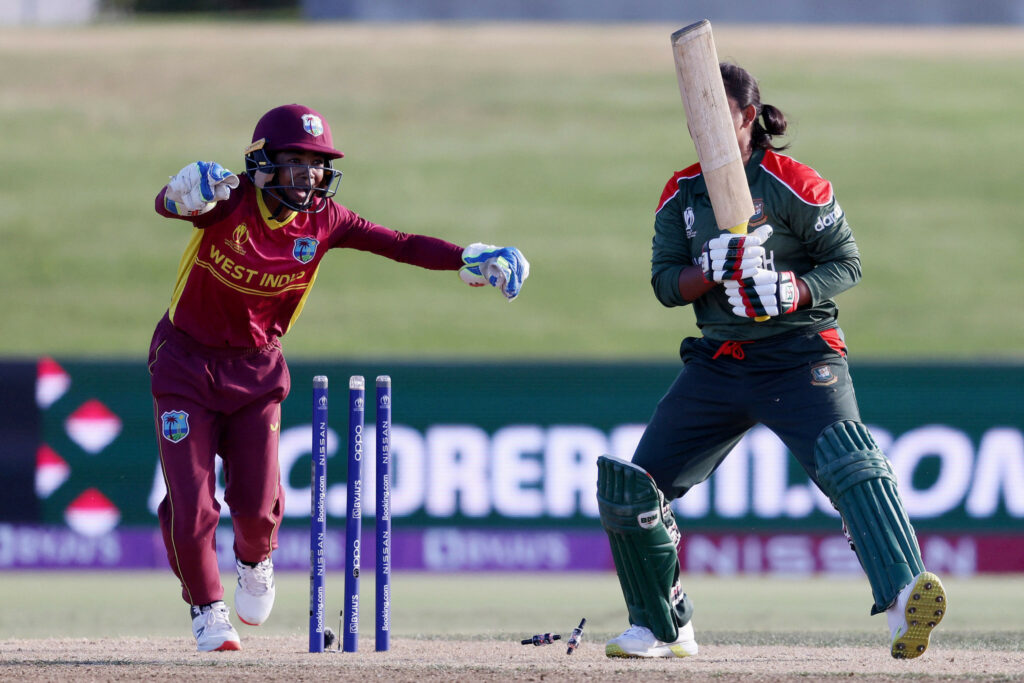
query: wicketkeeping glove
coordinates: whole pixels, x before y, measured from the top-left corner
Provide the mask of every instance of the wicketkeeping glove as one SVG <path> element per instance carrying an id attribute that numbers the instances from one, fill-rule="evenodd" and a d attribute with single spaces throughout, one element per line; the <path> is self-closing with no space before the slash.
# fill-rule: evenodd
<path id="1" fill-rule="evenodd" d="M 497 247 L 480 243 L 473 243 L 464 249 L 462 259 L 466 265 L 459 270 L 460 278 L 471 286 L 483 286 L 489 284 L 500 289 L 503 295 L 511 302 L 518 296 L 523 283 L 529 274 L 529 263 L 516 247 Z"/>
<path id="2" fill-rule="evenodd" d="M 176 175 L 171 178 L 165 193 L 165 208 L 179 215 L 196 216 L 208 212 L 216 203 L 229 197 L 231 190 L 239 187 L 239 178 L 215 162 L 197 161 L 185 167 Z"/>
<path id="3" fill-rule="evenodd" d="M 725 281 L 724 287 L 734 314 L 741 317 L 756 318 L 763 316 L 773 317 L 790 313 L 796 310 L 799 296 L 795 277 L 792 271 L 778 272 L 759 268 L 753 276 L 736 281 Z"/>
<path id="4" fill-rule="evenodd" d="M 763 267 L 765 251 L 763 244 L 772 234 L 772 228 L 768 225 L 764 225 L 749 234 L 737 234 L 725 233 L 706 242 L 703 247 L 700 257 L 700 263 L 706 282 L 721 282 L 741 279 L 753 276 L 756 270 Z"/>

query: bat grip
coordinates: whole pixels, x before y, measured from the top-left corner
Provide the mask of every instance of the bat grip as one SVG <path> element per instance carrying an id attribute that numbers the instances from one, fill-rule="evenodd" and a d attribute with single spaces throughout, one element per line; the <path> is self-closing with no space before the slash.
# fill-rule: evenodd
<path id="1" fill-rule="evenodd" d="M 728 229 L 728 232 L 735 234 L 746 234 L 748 226 L 748 221 L 745 221 L 740 224 L 732 227 Z M 755 322 L 763 322 L 769 320 L 771 316 L 759 316 L 755 318 Z"/>

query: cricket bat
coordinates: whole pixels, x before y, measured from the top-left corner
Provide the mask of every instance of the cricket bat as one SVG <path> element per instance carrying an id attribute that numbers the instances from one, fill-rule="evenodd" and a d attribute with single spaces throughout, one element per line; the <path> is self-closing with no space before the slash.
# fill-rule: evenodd
<path id="1" fill-rule="evenodd" d="M 710 22 L 705 19 L 674 32 L 671 38 L 678 82 L 690 135 L 695 145 L 698 159 L 707 185 L 709 196 L 719 229 L 739 234 L 746 233 L 749 219 L 755 213 L 724 87 Z"/>
<path id="2" fill-rule="evenodd" d="M 745 234 L 754 208 L 721 74 L 719 62 L 710 22 L 706 19 L 675 31 L 671 37 L 678 82 L 690 135 L 693 140 L 718 228 L 736 234 Z M 756 321 L 768 320 L 768 316 L 761 316 Z"/>

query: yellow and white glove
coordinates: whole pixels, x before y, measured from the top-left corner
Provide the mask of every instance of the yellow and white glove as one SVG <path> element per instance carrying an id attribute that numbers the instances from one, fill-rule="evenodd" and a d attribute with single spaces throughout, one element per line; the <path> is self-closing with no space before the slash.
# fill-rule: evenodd
<path id="1" fill-rule="evenodd" d="M 239 186 L 239 178 L 227 169 L 214 162 L 197 161 L 184 167 L 179 173 L 171 178 L 165 193 L 165 208 L 173 213 L 183 216 L 197 216 L 205 213 L 212 209 L 216 203 L 228 198 L 231 190 Z"/>
<path id="2" fill-rule="evenodd" d="M 518 296 L 522 286 L 529 274 L 529 263 L 516 247 L 499 247 L 478 243 L 473 243 L 465 248 L 462 255 L 465 265 L 459 271 L 460 278 L 469 285 L 477 287 L 489 284 L 499 289 L 510 302 Z"/>

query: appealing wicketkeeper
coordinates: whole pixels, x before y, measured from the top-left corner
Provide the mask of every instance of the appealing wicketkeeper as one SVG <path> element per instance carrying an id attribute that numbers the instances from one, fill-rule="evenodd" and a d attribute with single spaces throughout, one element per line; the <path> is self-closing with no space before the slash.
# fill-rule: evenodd
<path id="1" fill-rule="evenodd" d="M 945 615 L 946 597 L 938 577 L 925 571 L 915 534 L 905 513 L 890 464 L 861 420 L 846 360 L 847 352 L 833 297 L 856 284 L 861 275 L 859 255 L 851 229 L 830 184 L 809 167 L 779 153 L 772 137 L 786 132 L 786 119 L 776 107 L 761 103 L 757 82 L 743 68 L 722 64 L 721 71 L 755 209 L 747 236 L 719 232 L 699 164 L 674 174 L 665 187 L 655 214 L 651 280 L 657 299 L 667 307 L 692 305 L 702 336 L 681 342 L 682 371 L 658 404 L 630 463 L 605 456 L 598 461 L 598 501 L 632 626 L 606 644 L 608 657 L 684 657 L 698 653 L 692 622 L 693 605 L 681 586 L 677 547 L 681 536 L 668 503 L 708 478 L 747 431 L 760 422 L 777 434 L 839 511 L 874 595 L 871 614 L 887 613 L 893 657 L 917 657 L 927 648 L 931 631 Z"/>
<path id="2" fill-rule="evenodd" d="M 333 200 L 342 174 L 333 164 L 344 155 L 335 148 L 327 122 L 314 109 L 294 104 L 273 108 L 260 119 L 244 156 L 246 173 L 238 177 L 215 162 L 190 162 L 157 194 L 155 211 L 162 216 L 190 222 L 193 229 L 181 261 L 169 309 L 156 327 L 149 354 L 160 460 L 168 492 L 157 511 L 170 565 L 181 583 L 183 599 L 190 605 L 193 630 L 199 651 L 240 649 L 239 637 L 230 621 L 218 569 L 215 533 L 220 514 L 215 498 L 215 455 L 223 460 L 226 501 L 231 511 L 238 582 L 235 592 L 235 611 L 242 622 L 257 626 L 269 617 L 275 595 L 272 559 L 284 506 L 277 455 L 281 404 L 289 392 L 290 379 L 279 341 L 300 314 L 323 258 L 332 249 L 358 249 L 431 270 L 459 271 L 460 279 L 473 286 L 493 285 L 510 301 L 518 296 L 530 266 L 518 249 L 476 243 L 464 248 L 432 237 L 398 232 L 366 220 Z"/>

